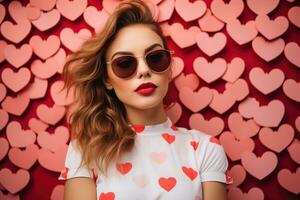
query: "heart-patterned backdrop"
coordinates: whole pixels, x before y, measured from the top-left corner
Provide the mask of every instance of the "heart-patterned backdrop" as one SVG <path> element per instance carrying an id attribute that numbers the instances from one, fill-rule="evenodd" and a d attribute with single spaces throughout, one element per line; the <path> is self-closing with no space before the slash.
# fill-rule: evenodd
<path id="1" fill-rule="evenodd" d="M 300 0 L 233 0 L 229 1 L 217 0 L 196 1 L 180 0 L 152 0 L 156 6 L 151 7 L 156 21 L 160 23 L 169 44 L 169 48 L 175 50 L 173 69 L 173 80 L 170 85 L 170 93 L 175 104 L 166 111 L 176 125 L 200 130 L 215 136 L 221 141 L 229 160 L 228 174 L 233 178 L 233 184 L 228 186 L 228 200 L 269 200 L 300 199 L 300 86 Z M 62 199 L 64 182 L 57 179 L 64 166 L 64 159 L 70 138 L 66 118 L 68 105 L 72 103 L 72 96 L 58 90 L 64 85 L 61 76 L 64 62 L 68 56 L 78 49 L 85 40 L 101 30 L 108 16 L 120 0 L 46 0 L 7 1 L 2 0 L 0 6 L 0 61 L 1 65 L 0 100 L 0 199 Z"/>

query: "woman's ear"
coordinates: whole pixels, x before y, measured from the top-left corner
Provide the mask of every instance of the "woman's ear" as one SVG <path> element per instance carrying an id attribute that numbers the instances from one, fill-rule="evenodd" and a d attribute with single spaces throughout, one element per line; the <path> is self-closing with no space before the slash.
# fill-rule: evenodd
<path id="1" fill-rule="evenodd" d="M 105 79 L 107 80 L 104 80 L 105 87 L 109 90 L 112 90 L 113 88 L 113 87 L 109 80 Z"/>

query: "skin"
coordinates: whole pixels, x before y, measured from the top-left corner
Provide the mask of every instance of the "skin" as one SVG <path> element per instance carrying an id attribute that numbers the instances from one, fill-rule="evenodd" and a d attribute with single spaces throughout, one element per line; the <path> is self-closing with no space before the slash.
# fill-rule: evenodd
<path id="1" fill-rule="evenodd" d="M 166 121 L 166 117 L 162 100 L 166 94 L 168 89 L 168 85 L 171 80 L 171 68 L 162 74 L 153 73 L 149 68 L 143 58 L 146 49 L 154 44 L 159 44 L 149 51 L 163 48 L 163 44 L 161 39 L 158 35 L 145 25 L 138 24 L 125 27 L 119 31 L 115 39 L 111 44 L 106 53 L 106 60 L 109 61 L 122 55 L 120 54 L 113 55 L 117 52 L 129 52 L 135 56 L 139 57 L 137 70 L 135 74 L 127 79 L 123 79 L 118 77 L 114 74 L 110 65 L 107 65 L 108 77 L 105 84 L 106 88 L 111 90 L 114 89 L 117 96 L 124 105 L 126 109 L 129 121 L 133 124 L 146 124 L 148 125 L 160 123 Z M 89 178 L 80 177 L 66 180 L 65 185 L 64 200 L 79 200 L 83 199 L 88 200 L 93 200 L 97 199 L 96 194 L 96 186 L 93 180 Z M 202 187 L 203 195 L 202 200 L 212 200 L 216 199 L 221 200 L 226 200 L 226 187 L 224 183 L 216 182 L 203 182 Z M 134 91 L 140 84 L 145 82 L 151 82 L 157 85 L 155 92 L 147 96 L 140 95 Z M 72 192 L 74 191 L 81 191 L 79 192 Z"/>

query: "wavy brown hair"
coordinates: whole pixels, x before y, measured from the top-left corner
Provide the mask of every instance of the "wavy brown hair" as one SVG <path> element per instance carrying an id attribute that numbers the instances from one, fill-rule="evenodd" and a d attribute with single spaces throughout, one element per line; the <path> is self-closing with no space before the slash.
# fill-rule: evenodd
<path id="1" fill-rule="evenodd" d="M 104 84 L 107 79 L 107 68 L 105 60 L 105 54 L 110 44 L 114 39 L 119 30 L 124 27 L 135 24 L 145 24 L 161 37 L 165 48 L 167 48 L 167 42 L 163 35 L 162 29 L 154 19 L 151 11 L 145 2 L 138 0 L 122 1 L 110 16 L 101 32 L 96 34 L 85 42 L 79 50 L 73 54 L 66 62 L 63 71 L 62 76 L 65 82 L 64 89 L 69 93 L 70 89 L 74 88 L 74 102 L 68 119 L 72 139 L 76 139 L 76 143 L 82 154 L 82 159 L 81 166 L 86 165 L 90 169 L 96 166 L 103 175 L 107 176 L 108 169 L 111 163 L 120 161 L 122 154 L 131 150 L 133 146 L 136 133 L 128 124 L 125 108 L 123 104 L 117 97 L 114 90 L 108 90 Z"/>

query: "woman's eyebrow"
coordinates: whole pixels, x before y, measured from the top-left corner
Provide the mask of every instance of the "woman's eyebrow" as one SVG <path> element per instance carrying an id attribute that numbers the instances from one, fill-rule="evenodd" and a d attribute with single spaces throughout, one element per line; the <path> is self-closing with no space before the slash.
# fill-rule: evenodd
<path id="1" fill-rule="evenodd" d="M 163 47 L 162 46 L 162 45 L 158 43 L 155 43 L 150 46 L 146 48 L 144 53 L 147 53 L 148 52 L 157 46 Z M 131 52 L 124 51 L 121 51 L 114 53 L 111 58 L 112 60 L 114 56 L 119 54 L 124 55 L 133 55 L 133 53 Z"/>

